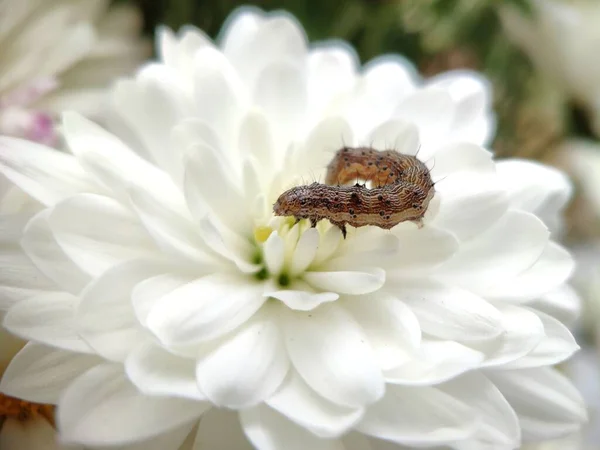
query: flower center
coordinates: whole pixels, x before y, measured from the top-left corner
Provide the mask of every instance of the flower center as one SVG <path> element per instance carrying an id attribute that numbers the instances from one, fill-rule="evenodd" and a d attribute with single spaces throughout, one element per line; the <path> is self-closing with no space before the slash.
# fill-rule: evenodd
<path id="1" fill-rule="evenodd" d="M 30 420 L 41 416 L 54 426 L 54 411 L 55 407 L 53 405 L 33 403 L 20 399 L 8 396 L 0 393 L 0 422 L 9 417 L 22 421 Z"/>

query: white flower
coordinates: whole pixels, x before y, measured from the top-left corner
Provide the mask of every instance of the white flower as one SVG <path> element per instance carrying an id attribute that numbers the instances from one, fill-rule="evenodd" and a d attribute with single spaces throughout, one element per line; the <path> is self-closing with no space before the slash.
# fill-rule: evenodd
<path id="1" fill-rule="evenodd" d="M 573 269 L 570 254 L 550 240 L 548 228 L 533 213 L 556 195 L 553 177 L 545 167 L 514 161 L 496 163 L 483 147 L 494 131 L 487 83 L 471 72 L 453 72 L 423 83 L 401 57 L 383 57 L 360 69 L 353 51 L 341 42 L 330 42 L 308 48 L 303 31 L 292 17 L 249 9 L 232 16 L 217 46 L 199 31 L 187 27 L 178 38 L 167 29 L 159 33 L 161 61 L 144 67 L 134 79 L 120 81 L 112 95 L 112 107 L 131 131 L 129 145 L 75 113 L 64 114 L 62 126 L 71 154 L 53 152 L 41 145 L 10 138 L 0 140 L 0 172 L 39 202 L 38 213 L 29 220 L 28 213 L 4 215 L 2 225 L 12 239 L 0 258 L 0 300 L 8 310 L 4 326 L 31 342 L 13 360 L 0 384 L 2 392 L 28 400 L 58 403 L 58 426 L 64 441 L 89 445 L 137 445 L 152 449 L 177 449 L 187 435 L 195 449 L 379 449 L 449 445 L 455 448 L 516 448 L 521 442 L 547 439 L 577 431 L 586 415 L 582 400 L 570 382 L 550 366 L 568 358 L 578 347 L 562 320 L 573 319 L 575 298 L 564 284 Z M 316 226 L 272 215 L 272 204 L 286 188 L 322 178 L 327 161 L 342 146 L 370 145 L 416 155 L 430 166 L 436 191 L 421 229 L 405 221 L 389 231 L 374 227 L 349 228 L 347 240 L 326 220 Z"/>
<path id="2" fill-rule="evenodd" d="M 108 7 L 108 0 L 0 0 L 0 117 L 0 133 L 24 138 L 51 145 L 56 143 L 57 139 L 54 122 L 58 113 L 68 108 L 99 119 L 105 107 L 106 87 L 116 77 L 134 70 L 149 54 L 149 48 L 138 36 L 141 26 L 138 11 L 126 6 Z"/>
<path id="3" fill-rule="evenodd" d="M 560 87 L 562 91 L 588 109 L 593 116 L 593 123 L 596 133 L 600 133 L 600 62 L 597 57 L 597 50 L 600 43 L 600 5 L 597 1 L 581 0 L 568 1 L 562 0 L 531 0 L 533 18 L 526 16 L 515 7 L 503 5 L 501 9 L 501 18 L 508 34 L 528 55 L 539 70 Z"/>

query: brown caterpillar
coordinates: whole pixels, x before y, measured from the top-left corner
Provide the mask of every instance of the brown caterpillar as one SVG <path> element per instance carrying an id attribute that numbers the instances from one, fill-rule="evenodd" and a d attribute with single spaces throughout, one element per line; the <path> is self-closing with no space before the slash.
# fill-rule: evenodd
<path id="1" fill-rule="evenodd" d="M 315 183 L 294 187 L 281 194 L 273 207 L 274 214 L 278 216 L 294 216 L 297 220 L 309 218 L 313 227 L 322 219 L 327 219 L 341 230 L 346 238 L 346 224 L 356 227 L 372 225 L 385 229 L 389 229 L 404 221 L 411 221 L 422 227 L 422 219 L 435 192 L 429 170 L 424 163 L 414 156 L 402 154 L 392 150 L 379 151 L 366 147 L 351 148 L 345 147 L 340 149 L 327 167 L 326 184 Z M 368 188 L 364 184 L 346 185 L 357 179 L 369 181 L 378 187 Z"/>

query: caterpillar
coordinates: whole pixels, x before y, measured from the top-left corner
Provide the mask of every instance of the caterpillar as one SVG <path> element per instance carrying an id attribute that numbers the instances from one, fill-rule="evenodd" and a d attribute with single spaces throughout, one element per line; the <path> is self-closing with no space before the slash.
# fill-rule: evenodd
<path id="1" fill-rule="evenodd" d="M 327 219 L 341 230 L 343 237 L 346 238 L 346 225 L 357 227 L 371 225 L 386 229 L 390 229 L 401 222 L 410 221 L 422 227 L 422 220 L 435 191 L 428 167 L 416 157 L 391 150 L 380 151 L 366 147 L 344 147 L 337 151 L 334 157 L 327 167 L 325 184 L 315 182 L 309 185 L 296 186 L 282 193 L 273 206 L 273 211 L 276 216 L 294 216 L 296 220 L 309 219 L 313 228 L 321 219 Z M 357 179 L 364 180 L 365 184 L 347 185 Z M 370 181 L 373 187 L 368 188 L 365 183 Z"/>

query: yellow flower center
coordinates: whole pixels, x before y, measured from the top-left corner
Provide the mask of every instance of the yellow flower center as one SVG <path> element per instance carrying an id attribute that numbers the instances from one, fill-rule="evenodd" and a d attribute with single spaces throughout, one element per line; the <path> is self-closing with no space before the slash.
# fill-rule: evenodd
<path id="1" fill-rule="evenodd" d="M 264 243 L 268 238 L 273 231 L 274 230 L 270 227 L 266 226 L 259 226 L 254 228 L 254 237 L 256 242 L 259 243 Z"/>
<path id="2" fill-rule="evenodd" d="M 55 426 L 54 415 L 54 405 L 42 404 L 34 403 L 5 395 L 0 392 L 0 423 L 5 419 L 10 417 L 22 421 L 30 420 L 34 418 L 41 417 L 45 419 L 53 426 Z"/>

